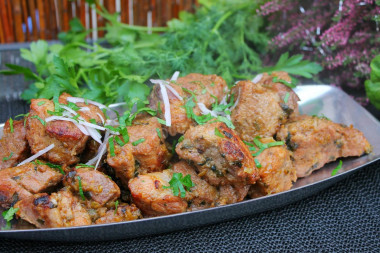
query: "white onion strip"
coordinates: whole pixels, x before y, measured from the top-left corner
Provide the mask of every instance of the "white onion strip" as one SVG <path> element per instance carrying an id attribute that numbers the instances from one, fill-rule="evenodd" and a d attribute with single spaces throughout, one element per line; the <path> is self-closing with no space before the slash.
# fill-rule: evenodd
<path id="1" fill-rule="evenodd" d="M 231 111 L 236 107 L 239 102 L 240 98 L 241 89 L 239 86 L 238 96 L 233 106 L 228 109 Z"/>
<path id="2" fill-rule="evenodd" d="M 74 123 L 83 134 L 88 136 L 89 135 L 91 134 L 87 131 L 89 130 L 87 129 L 83 126 L 77 123 Z"/>
<path id="3" fill-rule="evenodd" d="M 25 164 L 34 160 L 40 156 L 46 153 L 52 149 L 53 149 L 55 145 L 53 144 L 52 144 L 47 147 L 39 151 L 35 154 L 27 159 L 18 164 L 17 166 L 21 166 L 21 165 Z"/>
<path id="4" fill-rule="evenodd" d="M 167 81 L 163 80 L 150 79 L 150 81 L 154 84 L 161 84 L 165 85 L 166 89 L 167 87 L 171 93 L 180 100 L 183 101 L 183 99 L 179 94 Z"/>
<path id="5" fill-rule="evenodd" d="M 252 82 L 256 84 L 257 83 L 260 81 L 263 75 L 264 74 L 258 74 L 258 76 L 257 74 L 253 80 L 252 78 Z"/>
<path id="6" fill-rule="evenodd" d="M 170 80 L 172 81 L 176 81 L 178 79 L 180 72 L 179 71 L 175 71 L 173 75 Z"/>
<path id="7" fill-rule="evenodd" d="M 103 117 L 100 113 L 97 112 L 96 114 L 98 115 L 101 120 L 103 125 L 104 125 L 105 121 Z"/>
<path id="8" fill-rule="evenodd" d="M 206 104 L 200 103 L 198 103 L 198 106 L 202 113 L 202 114 L 206 115 L 208 114 L 212 114 L 210 115 L 216 118 L 218 116 L 216 112 L 208 109 L 205 105 Z"/>
<path id="9" fill-rule="evenodd" d="M 79 111 L 85 112 L 86 111 L 90 111 L 90 108 L 88 107 L 80 107 L 80 110 Z"/>
<path id="10" fill-rule="evenodd" d="M 69 97 L 68 96 L 67 101 L 74 103 L 87 103 L 92 104 L 97 106 L 101 109 L 105 108 L 109 108 L 108 107 L 100 103 L 90 100 L 82 98 L 76 97 Z"/>
<path id="11" fill-rule="evenodd" d="M 102 144 L 101 138 L 101 134 L 98 133 L 97 130 L 94 129 L 86 126 L 86 128 L 90 136 L 97 142 L 101 144 Z"/>
<path id="12" fill-rule="evenodd" d="M 166 126 L 171 126 L 171 119 L 170 104 L 167 92 L 165 85 L 161 82 L 159 83 L 162 96 L 165 109 L 165 116 Z"/>
<path id="13" fill-rule="evenodd" d="M 60 116 L 53 116 L 46 118 L 45 121 L 48 122 L 56 120 L 69 121 L 69 122 L 78 123 L 78 122 L 73 119 L 67 118 Z M 97 130 L 105 131 L 106 129 L 106 128 L 99 126 L 95 124 L 90 123 L 86 121 L 79 121 L 79 124 L 92 128 L 99 129 Z"/>

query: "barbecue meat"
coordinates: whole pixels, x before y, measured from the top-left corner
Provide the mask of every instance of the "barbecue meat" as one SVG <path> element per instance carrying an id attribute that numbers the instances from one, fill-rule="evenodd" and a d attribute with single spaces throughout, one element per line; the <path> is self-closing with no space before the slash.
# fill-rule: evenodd
<path id="1" fill-rule="evenodd" d="M 32 194 L 39 193 L 46 191 L 57 185 L 63 179 L 63 175 L 46 165 L 29 163 L 16 167 L 8 168 L 0 171 L 0 205 L 4 207 L 8 207 L 15 203 L 18 200 L 23 199 L 32 195 Z"/>
<path id="2" fill-rule="evenodd" d="M 290 150 L 293 151 L 292 155 L 293 165 L 296 169 L 297 177 L 304 177 L 310 175 L 313 171 L 322 167 L 327 163 L 335 160 L 340 157 L 359 156 L 371 152 L 372 148 L 362 132 L 350 126 L 346 126 L 332 122 L 330 120 L 313 116 L 302 115 L 294 119 L 293 121 L 283 125 L 277 134 L 277 139 L 284 141 Z"/>
<path id="3" fill-rule="evenodd" d="M 103 224 L 119 222 L 140 219 L 142 218 L 141 211 L 133 204 L 129 205 L 124 203 L 121 203 L 117 208 L 117 210 L 113 209 L 108 210 L 101 215 L 102 217 L 98 218 L 95 223 L 98 224 Z"/>
<path id="4" fill-rule="evenodd" d="M 203 103 L 206 107 L 211 108 L 211 106 L 215 101 L 215 96 L 219 102 L 223 99 L 227 92 L 227 86 L 225 81 L 220 77 L 216 75 L 205 75 L 193 73 L 177 79 L 177 81 L 172 81 L 170 84 L 184 100 L 181 100 L 175 96 L 168 90 L 168 95 L 170 103 L 172 126 L 168 128 L 168 133 L 173 136 L 180 134 L 184 134 L 189 127 L 194 125 L 193 121 L 186 116 L 185 104 L 190 97 L 194 94 L 198 103 Z M 158 106 L 158 102 L 160 102 L 160 108 L 162 112 L 159 116 L 162 118 L 165 112 L 164 104 L 162 100 L 160 85 L 155 85 L 150 96 L 150 106 L 157 111 Z M 193 109 L 196 115 L 201 115 L 200 109 L 196 105 Z"/>
<path id="5" fill-rule="evenodd" d="M 116 183 L 110 179 L 107 175 L 91 168 L 82 167 L 84 168 L 78 168 L 74 170 L 67 174 L 64 180 L 64 185 L 69 187 L 78 194 L 80 192 L 79 181 L 79 177 L 80 179 L 83 193 L 86 198 L 90 201 L 89 205 L 93 208 L 97 208 L 105 205 L 109 202 L 114 201 L 120 197 L 120 190 Z"/>
<path id="6" fill-rule="evenodd" d="M 242 201 L 247 195 L 250 188 L 250 185 L 246 185 L 238 184 L 236 185 L 223 185 L 219 187 L 220 198 L 218 200 L 217 205 L 223 205 L 236 203 Z"/>
<path id="7" fill-rule="evenodd" d="M 63 121 L 57 120 L 59 121 L 44 122 L 45 119 L 51 116 L 47 111 L 54 111 L 54 104 L 52 101 L 45 99 L 32 99 L 31 104 L 31 110 L 26 122 L 26 129 L 27 139 L 33 154 L 45 148 L 51 144 L 56 145 L 53 149 L 43 155 L 42 158 L 51 162 L 61 164 L 66 164 L 70 165 L 79 162 L 78 155 L 84 150 L 88 137 L 81 132 L 72 122 Z M 42 124 L 40 118 L 43 122 Z"/>
<path id="8" fill-rule="evenodd" d="M 20 162 L 24 160 L 28 157 L 30 152 L 28 144 L 26 138 L 26 132 L 23 121 L 13 121 L 13 131 L 12 133 L 9 120 L 5 124 L 3 130 L 3 136 L 0 140 L 0 170 L 11 167 L 16 166 Z"/>
<path id="9" fill-rule="evenodd" d="M 290 158 L 290 153 L 285 147 L 281 146 L 276 146 L 265 149 L 262 153 L 257 156 L 257 159 L 261 166 L 259 169 L 260 178 L 255 185 L 252 185 L 249 192 L 250 197 L 253 198 L 276 193 L 288 190 L 292 187 L 293 182 L 295 182 L 297 178 L 295 169 Z M 271 142 L 275 141 L 271 138 L 267 138 L 267 142 Z M 261 139 L 261 142 L 266 143 L 265 139 Z"/>
<path id="10" fill-rule="evenodd" d="M 298 110 L 297 101 L 299 100 L 297 96 L 292 90 L 281 83 L 273 83 L 270 78 L 264 78 L 262 82 L 254 83 L 250 81 L 241 81 L 231 89 L 231 94 L 235 94 L 235 103 L 238 98 L 237 106 L 232 110 L 231 117 L 233 123 L 239 136 L 246 141 L 252 141 L 254 137 L 258 136 L 267 137 L 273 137 L 282 124 L 286 123 L 289 117 L 298 114 Z M 288 92 L 289 96 L 286 102 L 283 100 Z"/>
<path id="11" fill-rule="evenodd" d="M 80 203 L 77 197 L 73 196 L 71 192 L 65 189 L 64 189 L 56 193 L 52 193 L 50 196 L 45 193 L 35 194 L 16 203 L 15 208 L 19 208 L 16 215 L 22 219 L 25 220 L 39 228 L 69 227 L 76 226 L 91 225 L 91 220 L 89 215 L 85 209 Z"/>
<path id="12" fill-rule="evenodd" d="M 180 158 L 193 162 L 199 171 L 199 175 L 207 180 L 213 186 L 232 184 L 244 184 L 242 185 L 254 184 L 259 177 L 258 172 L 253 159 L 248 148 L 232 129 L 228 128 L 224 123 L 216 122 L 190 128 L 184 135 L 184 140 L 177 145 L 176 151 Z M 219 132 L 223 137 L 217 136 L 215 132 Z"/>
<path id="13" fill-rule="evenodd" d="M 116 178 L 119 178 L 124 186 L 127 186 L 130 179 L 134 177 L 136 171 L 135 164 L 135 159 L 132 152 L 132 145 L 130 142 L 125 144 L 126 145 L 120 146 L 116 141 L 112 141 L 114 142 L 114 156 L 111 154 L 109 144 L 108 147 L 107 162 L 109 166 L 111 166 L 114 170 Z M 121 140 L 123 140 L 121 136 Z"/>

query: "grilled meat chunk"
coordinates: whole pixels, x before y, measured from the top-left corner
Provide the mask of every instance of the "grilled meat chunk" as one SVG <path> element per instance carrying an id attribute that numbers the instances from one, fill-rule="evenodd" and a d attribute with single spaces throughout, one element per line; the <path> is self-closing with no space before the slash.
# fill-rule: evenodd
<path id="1" fill-rule="evenodd" d="M 251 185 L 247 185 L 237 184 L 235 185 L 223 185 L 219 187 L 219 192 L 220 196 L 217 202 L 217 205 L 223 205 L 236 203 L 242 201 L 247 195 Z"/>
<path id="2" fill-rule="evenodd" d="M 188 98 L 195 95 L 198 102 L 205 104 L 206 107 L 210 108 L 215 101 L 215 96 L 220 101 L 223 99 L 227 92 L 227 86 L 225 81 L 220 77 L 216 75 L 205 75 L 193 73 L 184 77 L 178 78 L 176 82 L 171 82 L 171 87 L 177 91 L 177 92 L 183 99 L 182 101 L 174 95 L 168 90 L 168 95 L 170 103 L 170 107 L 172 124 L 168 129 L 168 133 L 173 136 L 180 134 L 184 134 L 189 127 L 194 125 L 193 121 L 187 117 L 184 106 Z M 159 85 L 155 85 L 150 96 L 150 106 L 156 111 L 160 102 L 160 109 L 163 113 L 159 116 L 162 118 L 165 111 L 164 105 L 162 101 L 161 91 Z M 201 113 L 197 105 L 194 109 L 195 115 L 200 115 Z"/>
<path id="3" fill-rule="evenodd" d="M 74 192 L 79 193 L 80 191 L 80 187 L 79 182 L 81 182 L 81 188 L 83 192 L 84 196 L 90 200 L 90 206 L 95 208 L 106 205 L 107 203 L 115 200 L 120 197 L 120 190 L 114 181 L 113 181 L 106 175 L 96 170 L 89 168 L 84 167 L 82 168 L 78 168 L 72 171 L 67 174 L 64 180 L 64 185 L 70 187 Z"/>
<path id="4" fill-rule="evenodd" d="M 13 121 L 12 128 L 9 120 L 5 124 L 3 130 L 3 135 L 1 140 L 0 138 L 0 170 L 11 167 L 15 166 L 20 162 L 24 160 L 28 157 L 30 152 L 28 144 L 26 138 L 26 132 L 23 121 Z"/>
<path id="5" fill-rule="evenodd" d="M 132 145 L 130 142 L 125 144 L 126 145 L 121 146 L 114 140 L 114 155 L 110 152 L 110 148 L 108 144 L 107 164 L 114 169 L 115 177 L 119 178 L 124 186 L 127 186 L 130 179 L 134 177 L 136 171 L 135 164 L 135 159 L 132 152 Z"/>
<path id="6" fill-rule="evenodd" d="M 64 189 L 50 195 L 45 193 L 35 194 L 16 203 L 15 208 L 19 208 L 16 215 L 22 219 L 25 220 L 39 228 L 45 228 L 64 227 L 90 225 L 92 223 L 89 215 L 85 209 L 80 203 L 77 197 L 73 196 L 70 191 Z"/>
<path id="7" fill-rule="evenodd" d="M 97 219 L 95 223 L 98 224 L 103 224 L 119 222 L 140 219 L 142 218 L 141 211 L 133 204 L 129 205 L 124 203 L 120 203 L 122 204 L 118 205 L 117 210 L 113 209 L 108 210 L 102 214 L 101 213 L 101 217 Z"/>
<path id="8" fill-rule="evenodd" d="M 232 129 L 228 128 L 224 123 L 216 122 L 190 128 L 184 135 L 184 140 L 176 146 L 176 151 L 180 158 L 193 162 L 199 171 L 199 175 L 207 180 L 213 186 L 232 184 L 244 184 L 242 185 L 254 184 L 259 177 L 258 172 L 253 159 L 248 148 Z M 218 131 L 223 137 L 216 135 Z"/>
<path id="9" fill-rule="evenodd" d="M 31 104 L 31 110 L 26 122 L 26 136 L 32 153 L 36 153 L 52 144 L 56 145 L 53 149 L 43 155 L 42 158 L 54 163 L 71 165 L 79 162 L 78 155 L 84 150 L 88 137 L 81 132 L 72 122 L 62 121 L 52 121 L 47 123 L 43 120 L 51 116 L 47 111 L 54 111 L 54 104 L 52 101 L 45 99 L 32 99 Z"/>
<path id="10" fill-rule="evenodd" d="M 46 191 L 57 185 L 63 179 L 63 175 L 46 165 L 28 163 L 18 167 L 14 167 L 5 169 L 0 171 L 0 206 L 9 207 L 17 201 L 23 199 L 32 195 L 32 194 L 39 193 Z"/>
<path id="11" fill-rule="evenodd" d="M 335 160 L 340 157 L 359 156 L 372 152 L 372 147 L 364 136 L 363 133 L 351 126 L 347 127 L 333 122 L 327 119 L 304 115 L 294 118 L 294 121 L 284 124 L 277 134 L 277 139 L 283 140 L 291 151 L 293 151 L 292 155 L 293 165 L 296 169 L 297 177 L 304 177 L 310 175 L 313 171 L 322 167 L 327 163 Z"/>
<path id="12" fill-rule="evenodd" d="M 288 190 L 292 187 L 292 183 L 296 181 L 296 171 L 292 164 L 290 157 L 290 153 L 285 147 L 281 146 L 276 146 L 265 149 L 262 153 L 257 156 L 257 159 L 260 165 L 259 172 L 260 178 L 255 185 L 252 185 L 249 192 L 249 196 L 252 198 L 260 197 L 265 195 L 277 193 Z M 274 141 L 272 138 L 268 138 L 268 142 Z M 261 142 L 265 142 L 262 138 Z"/>
<path id="13" fill-rule="evenodd" d="M 297 96 L 292 90 L 281 83 L 273 83 L 270 78 L 264 78 L 263 82 L 254 83 L 250 81 L 241 81 L 231 89 L 231 94 L 235 94 L 235 103 L 237 98 L 238 100 L 236 107 L 232 110 L 231 117 L 232 121 L 236 128 L 236 131 L 241 138 L 246 141 L 252 141 L 254 137 L 258 136 L 269 137 L 273 137 L 280 127 L 283 124 L 288 121 L 289 116 L 298 114 L 298 108 L 297 101 L 299 100 Z M 288 97 L 286 103 L 285 103 L 284 99 L 286 95 Z"/>

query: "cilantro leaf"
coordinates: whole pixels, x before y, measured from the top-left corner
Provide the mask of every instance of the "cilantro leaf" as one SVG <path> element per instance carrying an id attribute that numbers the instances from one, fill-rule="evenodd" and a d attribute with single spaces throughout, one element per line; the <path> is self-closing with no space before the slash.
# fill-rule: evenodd
<path id="1" fill-rule="evenodd" d="M 342 168 L 342 164 L 343 164 L 342 160 L 339 160 L 339 163 L 337 167 L 332 170 L 331 175 L 332 176 L 336 175 L 341 168 Z"/>
<path id="2" fill-rule="evenodd" d="M 6 211 L 2 212 L 2 215 L 4 219 L 6 222 L 6 226 L 1 229 L 4 230 L 2 229 L 6 230 L 9 230 L 11 227 L 11 221 L 12 221 L 14 216 L 19 209 L 20 208 L 14 208 L 12 207 Z"/>
<path id="3" fill-rule="evenodd" d="M 173 193 L 174 196 L 178 196 L 180 193 L 180 197 L 183 198 L 186 196 L 186 191 L 187 191 L 191 190 L 189 189 L 195 186 L 191 179 L 191 175 L 187 174 L 184 178 L 182 173 L 173 173 L 172 179 L 169 182 L 170 186 L 163 186 L 163 189 L 172 189 Z"/>

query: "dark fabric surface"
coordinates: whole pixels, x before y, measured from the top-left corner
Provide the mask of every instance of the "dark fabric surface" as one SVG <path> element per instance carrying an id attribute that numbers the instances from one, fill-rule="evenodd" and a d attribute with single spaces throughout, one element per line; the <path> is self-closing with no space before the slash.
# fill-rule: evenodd
<path id="1" fill-rule="evenodd" d="M 364 168 L 333 186 L 311 197 L 284 207 L 231 221 L 209 226 L 161 235 L 118 241 L 73 243 L 22 241 L 0 239 L 0 252 L 199 252 L 234 252 L 238 251 L 281 252 L 289 251 L 294 252 L 314 251 L 331 252 L 380 252 L 380 161 Z M 26 111 L 27 105 L 18 101 L 20 90 L 26 86 L 21 77 L 6 77 L 0 76 L 0 122 L 4 122 L 9 116 L 13 116 Z M 1 56 L 0 68 L 4 69 L 4 62 L 20 63 L 17 53 L 9 53 L 5 56 L 4 51 Z"/>

